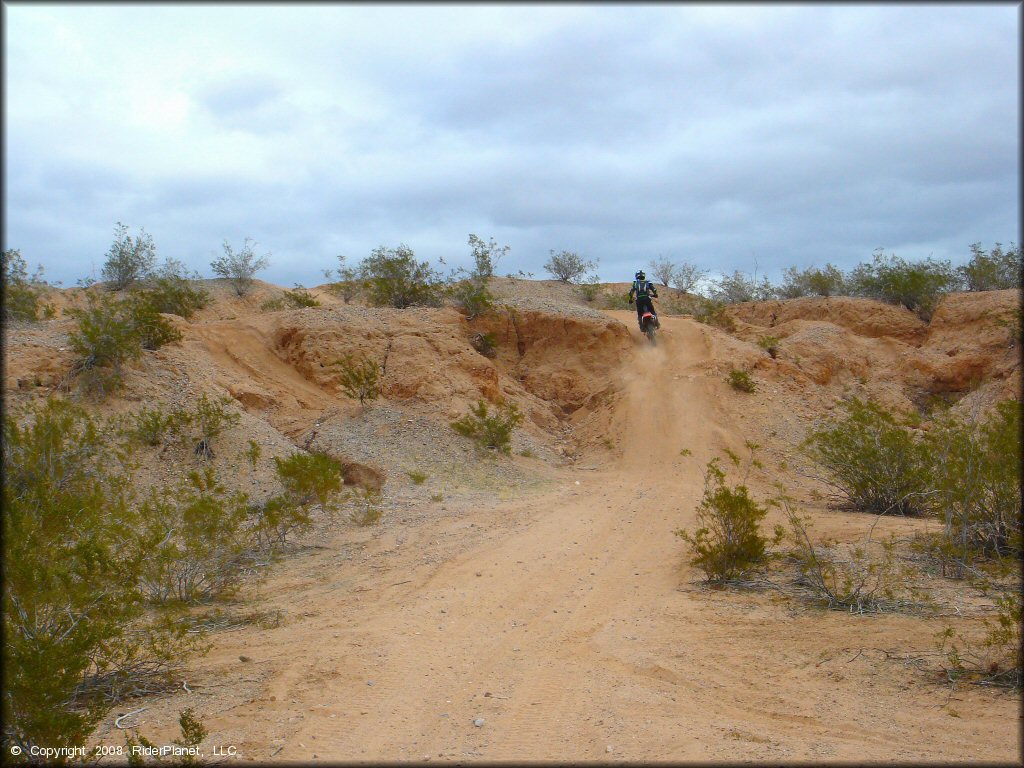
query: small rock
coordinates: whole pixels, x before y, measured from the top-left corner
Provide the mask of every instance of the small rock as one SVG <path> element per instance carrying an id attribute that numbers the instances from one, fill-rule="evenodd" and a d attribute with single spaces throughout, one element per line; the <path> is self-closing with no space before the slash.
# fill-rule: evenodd
<path id="1" fill-rule="evenodd" d="M 253 660 L 249 657 L 244 655 L 240 655 L 238 659 L 242 662 L 250 662 Z"/>
<path id="2" fill-rule="evenodd" d="M 372 681 L 367 681 L 367 685 L 372 687 L 374 684 L 375 683 L 371 680 Z"/>
<path id="3" fill-rule="evenodd" d="M 607 745 L 609 746 L 606 746 L 606 752 L 609 753 L 613 752 L 613 748 L 611 745 Z"/>
<path id="4" fill-rule="evenodd" d="M 479 571 L 474 574 L 478 577 L 480 577 L 482 576 L 482 572 L 479 572 Z"/>
<path id="5" fill-rule="evenodd" d="M 485 719 L 483 718 L 476 718 L 474 721 L 474 726 L 478 727 L 482 727 L 485 723 Z"/>

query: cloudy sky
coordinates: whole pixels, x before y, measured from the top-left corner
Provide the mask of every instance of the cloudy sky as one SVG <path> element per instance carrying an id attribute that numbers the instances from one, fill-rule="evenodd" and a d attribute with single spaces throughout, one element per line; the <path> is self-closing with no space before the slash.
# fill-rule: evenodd
<path id="1" fill-rule="evenodd" d="M 272 256 L 263 278 L 281 285 L 316 285 L 341 253 L 354 263 L 378 246 L 411 245 L 419 258 L 468 265 L 470 232 L 512 246 L 497 272 L 543 272 L 550 250 L 573 250 L 598 261 L 603 280 L 625 280 L 658 255 L 720 271 L 744 270 L 777 279 L 783 266 L 834 263 L 848 269 L 880 247 L 903 257 L 966 260 L 969 243 L 1019 242 L 1019 7 L 1013 4 L 971 5 L 659 5 L 45 4 L 4 2 L 5 244 L 67 286 L 101 267 L 117 221 L 152 234 L 159 255 L 177 258 L 206 275 L 225 238 L 237 247 L 250 235 Z"/>

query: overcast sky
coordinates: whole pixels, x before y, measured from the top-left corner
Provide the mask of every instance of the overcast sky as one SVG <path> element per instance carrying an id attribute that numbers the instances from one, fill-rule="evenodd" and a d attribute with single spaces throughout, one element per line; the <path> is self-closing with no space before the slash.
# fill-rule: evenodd
<path id="1" fill-rule="evenodd" d="M 967 259 L 969 243 L 1019 242 L 1019 11 L 1018 5 L 623 5 L 41 4 L 4 2 L 4 112 L 5 248 L 19 248 L 31 266 L 42 262 L 48 278 L 69 285 L 101 267 L 117 221 L 152 234 L 159 255 L 177 258 L 206 275 L 225 238 L 238 248 L 247 234 L 273 255 L 263 278 L 280 285 L 319 284 L 340 253 L 356 263 L 375 247 L 408 244 L 422 260 L 469 264 L 469 232 L 512 246 L 497 272 L 543 272 L 550 250 L 573 250 L 598 261 L 603 280 L 624 281 L 658 255 L 720 271 L 739 269 L 778 279 L 782 267 L 833 263 L 847 270 L 880 247 L 905 258 Z"/>

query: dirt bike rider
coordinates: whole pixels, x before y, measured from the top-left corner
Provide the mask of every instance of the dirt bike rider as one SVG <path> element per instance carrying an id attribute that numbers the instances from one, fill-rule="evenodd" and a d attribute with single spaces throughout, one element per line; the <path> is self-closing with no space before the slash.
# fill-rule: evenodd
<path id="1" fill-rule="evenodd" d="M 654 309 L 651 297 L 658 297 L 655 285 L 647 280 L 644 271 L 640 270 L 635 273 L 635 279 L 629 293 L 629 304 L 633 303 L 635 294 L 638 325 L 643 332 L 643 325 L 642 316 L 645 311 L 649 311 L 654 317 L 655 327 L 660 327 L 660 322 Z"/>

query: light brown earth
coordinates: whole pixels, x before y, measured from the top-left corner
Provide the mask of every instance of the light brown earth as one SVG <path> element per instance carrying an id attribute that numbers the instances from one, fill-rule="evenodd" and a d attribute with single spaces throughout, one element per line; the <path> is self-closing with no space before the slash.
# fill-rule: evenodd
<path id="1" fill-rule="evenodd" d="M 924 330 L 906 313 L 871 302 L 845 301 L 830 315 L 818 299 L 784 303 L 772 321 L 757 308 L 734 308 L 740 326 L 734 336 L 683 317 L 665 317 L 657 349 L 646 347 L 631 311 L 596 312 L 555 284 L 520 280 L 534 293 L 503 283 L 520 300 L 518 313 L 467 322 L 452 310 L 366 311 L 322 295 L 326 308 L 262 314 L 229 310 L 226 298 L 184 328 L 187 338 L 146 358 L 109 410 L 132 410 L 148 400 L 182 401 L 201 391 L 228 393 L 244 414 L 214 461 L 222 470 L 234 467 L 228 455 L 255 435 L 270 456 L 313 444 L 386 473 L 386 513 L 374 528 L 325 520 L 233 607 L 281 615 L 278 628 L 241 625 L 213 634 L 210 654 L 187 664 L 180 691 L 121 704 L 97 733 L 108 744 L 121 741 L 113 717 L 145 706 L 129 722 L 160 744 L 174 737 L 177 711 L 191 705 L 210 729 L 204 752 L 233 747 L 241 760 L 273 761 L 881 761 L 1018 761 L 1020 698 L 968 684 L 952 692 L 910 662 L 935 649 L 935 635 L 947 625 L 977 632 L 980 620 L 964 597 L 964 617 L 827 612 L 767 591 L 708 591 L 673 530 L 694 525 L 705 462 L 756 439 L 766 465 L 749 483 L 762 494 L 779 479 L 806 505 L 818 531 L 850 541 L 864 534 L 875 518 L 825 508 L 807 495 L 815 484 L 792 471 L 796 443 L 813 420 L 827 415 L 842 394 L 869 394 L 909 408 L 930 393 L 958 399 L 964 411 L 984 409 L 1019 388 L 1020 364 L 1003 326 L 984 321 L 1014 311 L 1015 291 L 957 299 Z M 513 398 L 530 417 L 515 439 L 512 457 L 480 457 L 445 425 L 477 398 Z M 15 400 L 37 397 L 35 378 L 60 369 L 60 322 L 48 330 L 25 330 L 9 345 L 6 392 Z M 386 360 L 383 400 L 362 408 L 339 395 L 326 362 L 354 349 Z M 755 395 L 733 392 L 722 379 L 731 366 L 750 367 L 760 387 Z M 473 352 L 467 340 L 474 330 L 491 330 L 499 342 L 493 361 Z M 268 466 L 234 478 L 254 495 L 272 492 Z M 930 527 L 930 521 L 883 517 L 878 527 L 902 536 Z M 754 342 L 767 332 L 783 337 L 780 358 L 772 361 Z M 419 487 L 405 475 L 416 468 L 430 475 Z"/>

